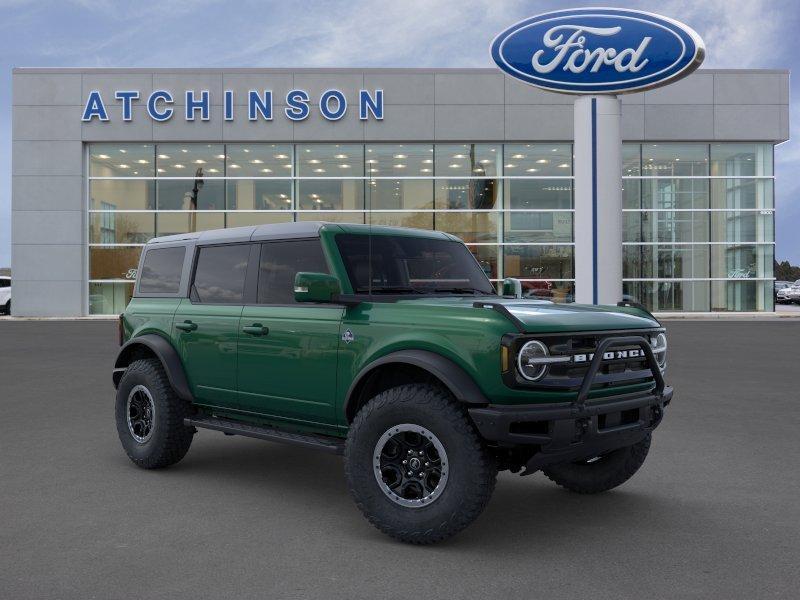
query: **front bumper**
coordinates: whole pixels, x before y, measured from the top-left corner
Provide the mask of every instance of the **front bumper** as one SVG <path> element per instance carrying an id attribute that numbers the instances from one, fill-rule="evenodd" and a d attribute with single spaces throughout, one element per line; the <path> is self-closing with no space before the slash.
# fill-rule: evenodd
<path id="1" fill-rule="evenodd" d="M 547 465 L 590 458 L 623 447 L 637 443 L 660 424 L 664 413 L 664 408 L 671 400 L 673 392 L 672 387 L 665 387 L 661 393 L 629 394 L 605 398 L 581 405 L 566 403 L 508 406 L 496 405 L 469 409 L 469 413 L 477 429 L 484 439 L 502 446 L 527 446 L 536 451 L 527 462 L 524 474 L 532 473 Z"/>
<path id="2" fill-rule="evenodd" d="M 523 446 L 530 452 L 523 475 L 532 473 L 547 465 L 591 458 L 638 442 L 646 437 L 661 421 L 665 407 L 671 400 L 673 392 L 671 387 L 666 386 L 659 366 L 648 341 L 641 335 L 607 337 L 599 343 L 573 403 L 526 405 L 519 406 L 493 405 L 468 409 L 473 421 L 483 438 L 509 448 Z M 653 377 L 654 387 L 651 392 L 627 394 L 588 400 L 605 352 L 611 348 L 635 344 L 642 349 Z"/>

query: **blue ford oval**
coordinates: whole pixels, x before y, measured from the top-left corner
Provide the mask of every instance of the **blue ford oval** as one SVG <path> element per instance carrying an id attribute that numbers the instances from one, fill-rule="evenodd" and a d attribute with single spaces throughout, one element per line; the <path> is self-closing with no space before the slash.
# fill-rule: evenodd
<path id="1" fill-rule="evenodd" d="M 492 57 L 499 67 L 509 75 L 533 85 L 552 91 L 577 94 L 620 93 L 639 91 L 663 85 L 687 75 L 696 69 L 704 59 L 705 49 L 701 37 L 688 26 L 663 16 L 634 10 L 606 8 L 582 8 L 556 11 L 535 16 L 515 24 L 497 36 L 491 46 Z"/>

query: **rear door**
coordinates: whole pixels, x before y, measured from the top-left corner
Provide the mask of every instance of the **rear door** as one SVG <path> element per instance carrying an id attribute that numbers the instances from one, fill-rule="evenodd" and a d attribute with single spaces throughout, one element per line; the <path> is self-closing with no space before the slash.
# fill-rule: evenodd
<path id="1" fill-rule="evenodd" d="M 344 309 L 341 305 L 301 303 L 294 302 L 294 280 L 297 272 L 329 272 L 319 238 L 304 240 L 286 240 L 263 242 L 260 251 L 256 303 L 244 307 L 240 321 L 238 351 L 238 378 L 240 405 L 243 410 L 283 419 L 333 425 L 339 331 Z"/>
<path id="2" fill-rule="evenodd" d="M 228 408 L 237 408 L 237 343 L 239 335 L 239 324 L 244 302 L 246 274 L 251 251 L 256 245 L 248 243 L 198 246 L 190 288 L 189 298 L 184 298 L 176 311 L 173 324 L 177 341 L 176 345 L 180 353 L 192 392 L 198 404 Z"/>

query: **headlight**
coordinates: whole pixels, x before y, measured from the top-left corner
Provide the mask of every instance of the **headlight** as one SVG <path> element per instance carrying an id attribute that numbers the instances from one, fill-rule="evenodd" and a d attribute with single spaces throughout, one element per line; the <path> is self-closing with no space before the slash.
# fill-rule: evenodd
<path id="1" fill-rule="evenodd" d="M 664 332 L 656 334 L 658 335 L 651 337 L 650 343 L 657 362 L 662 371 L 666 365 L 667 343 L 667 338 Z"/>
<path id="2" fill-rule="evenodd" d="M 523 378 L 529 381 L 538 381 L 546 374 L 548 367 L 548 361 L 546 360 L 549 354 L 547 347 L 541 342 L 537 340 L 533 340 L 524 344 L 518 353 L 517 362 L 518 369 Z"/>

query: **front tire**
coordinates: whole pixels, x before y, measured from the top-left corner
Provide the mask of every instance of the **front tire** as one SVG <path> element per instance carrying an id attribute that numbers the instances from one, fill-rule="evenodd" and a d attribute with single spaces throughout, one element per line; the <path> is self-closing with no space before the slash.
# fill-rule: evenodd
<path id="1" fill-rule="evenodd" d="M 430 385 L 410 384 L 390 389 L 374 397 L 357 414 L 350 428 L 345 449 L 345 469 L 349 489 L 359 509 L 376 528 L 400 541 L 416 544 L 431 544 L 451 537 L 472 523 L 483 511 L 494 489 L 497 471 L 495 462 L 485 448 L 461 405 L 446 391 Z"/>
<path id="2" fill-rule="evenodd" d="M 119 437 L 126 454 L 137 466 L 147 469 L 162 468 L 179 462 L 187 452 L 192 442 L 194 428 L 183 425 L 184 418 L 190 416 L 191 405 L 177 397 L 160 362 L 156 359 L 143 359 L 135 361 L 128 366 L 119 383 L 115 406 L 116 424 Z"/>
<path id="3" fill-rule="evenodd" d="M 556 484 L 570 491 L 582 494 L 594 494 L 610 490 L 622 484 L 633 476 L 639 470 L 647 456 L 651 443 L 651 434 L 648 433 L 646 437 L 638 443 L 618 449 L 604 455 L 586 460 L 560 464 L 551 466 L 542 470 L 545 475 Z"/>

